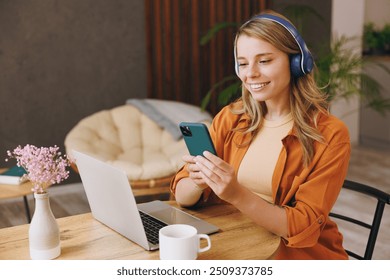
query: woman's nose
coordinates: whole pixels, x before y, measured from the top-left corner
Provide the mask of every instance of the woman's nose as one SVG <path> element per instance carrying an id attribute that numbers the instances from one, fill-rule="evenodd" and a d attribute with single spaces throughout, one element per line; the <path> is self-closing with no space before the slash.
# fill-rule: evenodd
<path id="1" fill-rule="evenodd" d="M 247 73 L 248 78 L 249 77 L 256 77 L 260 75 L 260 72 L 257 66 L 258 65 L 252 64 L 254 65 L 249 65 Z"/>

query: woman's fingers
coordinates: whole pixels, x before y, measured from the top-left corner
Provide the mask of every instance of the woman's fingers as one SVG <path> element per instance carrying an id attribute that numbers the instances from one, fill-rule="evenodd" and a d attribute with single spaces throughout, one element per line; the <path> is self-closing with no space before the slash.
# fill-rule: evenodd
<path id="1" fill-rule="evenodd" d="M 183 161 L 186 162 L 186 169 L 189 174 L 189 178 L 193 180 L 194 183 L 200 186 L 206 185 L 205 184 L 205 180 L 204 182 L 201 172 L 200 174 L 200 169 L 198 163 L 197 165 L 194 159 L 195 159 L 195 157 L 190 155 L 186 155 L 182 157 Z"/>
<path id="2" fill-rule="evenodd" d="M 208 152 L 205 152 L 205 156 L 204 157 L 200 156 L 195 157 L 194 160 L 199 166 L 200 167 L 202 172 L 206 175 L 211 178 L 214 175 L 218 175 L 216 176 L 221 177 L 225 176 L 225 174 L 229 169 L 229 165 L 221 159 L 218 157 Z"/>
<path id="3" fill-rule="evenodd" d="M 206 184 L 211 187 L 216 194 L 221 198 L 227 201 L 236 195 L 235 194 L 238 184 L 235 173 L 234 168 L 229 164 L 218 157 L 210 153 L 205 152 L 203 157 L 199 156 L 194 158 L 194 160 L 197 164 L 199 169 L 199 173 Z"/>
<path id="4" fill-rule="evenodd" d="M 183 161 L 187 163 L 195 163 L 194 160 L 195 157 L 190 155 L 184 155 L 182 158 Z"/>

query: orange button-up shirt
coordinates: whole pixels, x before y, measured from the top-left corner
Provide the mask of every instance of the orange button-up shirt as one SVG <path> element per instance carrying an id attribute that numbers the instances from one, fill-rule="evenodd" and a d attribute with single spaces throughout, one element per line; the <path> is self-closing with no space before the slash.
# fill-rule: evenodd
<path id="1" fill-rule="evenodd" d="M 283 140 L 283 147 L 279 156 L 272 178 L 272 193 L 274 203 L 285 208 L 288 222 L 288 238 L 282 240 L 275 257 L 277 259 L 347 259 L 348 257 L 342 246 L 343 238 L 336 225 L 328 216 L 338 196 L 347 173 L 350 155 L 350 143 L 348 130 L 344 124 L 332 115 L 320 114 L 317 123 L 318 128 L 324 139 L 324 143 L 314 142 L 314 156 L 309 166 L 305 167 L 302 161 L 302 150 L 293 128 Z M 237 173 L 241 162 L 247 150 L 249 145 L 242 145 L 249 140 L 250 134 L 245 135 L 231 129 L 247 127 L 249 119 L 245 114 L 239 115 L 231 113 L 230 107 L 226 106 L 214 119 L 210 129 L 210 134 L 213 140 L 218 156 L 233 166 Z M 215 203 L 218 199 L 211 189 L 207 187 L 197 205 L 202 205 L 210 203 Z M 174 194 L 177 181 L 189 175 L 184 166 L 176 175 L 171 183 L 171 189 Z M 261 155 L 258 160 L 262 160 Z"/>

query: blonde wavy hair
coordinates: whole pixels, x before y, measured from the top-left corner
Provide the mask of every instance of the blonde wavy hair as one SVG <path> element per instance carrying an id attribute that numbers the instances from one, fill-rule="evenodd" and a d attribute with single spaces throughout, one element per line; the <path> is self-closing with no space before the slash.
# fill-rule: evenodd
<path id="1" fill-rule="evenodd" d="M 317 119 L 319 112 L 328 113 L 329 105 L 327 101 L 326 96 L 317 85 L 314 79 L 314 70 L 313 72 L 297 78 L 291 75 L 290 92 L 290 108 L 294 124 L 294 131 L 302 147 L 303 155 L 302 160 L 305 166 L 309 165 L 314 155 L 314 141 L 323 142 L 323 138 L 317 127 Z M 298 44 L 289 32 L 284 27 L 279 24 L 269 20 L 254 17 L 242 25 L 238 30 L 234 41 L 235 47 L 239 36 L 244 35 L 263 40 L 271 44 L 281 51 L 286 53 L 290 56 L 300 52 Z M 259 102 L 253 99 L 251 93 L 242 85 L 242 94 L 238 101 L 242 100 L 242 106 L 233 106 L 231 111 L 235 114 L 247 114 L 251 120 L 249 126 L 240 131 L 244 133 L 251 133 L 253 138 L 255 134 L 262 126 L 264 118 L 267 112 L 267 108 L 265 102 Z M 267 11 L 266 14 L 272 14 L 287 20 L 284 16 L 272 11 Z"/>

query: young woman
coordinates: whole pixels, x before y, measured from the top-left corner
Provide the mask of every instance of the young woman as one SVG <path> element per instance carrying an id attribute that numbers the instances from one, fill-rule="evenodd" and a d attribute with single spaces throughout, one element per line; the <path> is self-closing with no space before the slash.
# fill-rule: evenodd
<path id="1" fill-rule="evenodd" d="M 313 67 L 312 58 L 304 42 L 292 24 L 280 14 L 271 11 L 256 16 L 245 23 L 238 30 L 235 41 L 235 57 L 237 65 L 236 71 L 242 82 L 242 95 L 239 100 L 222 109 L 215 117 L 210 128 L 210 133 L 215 145 L 218 157 L 206 151 L 203 156 L 184 156 L 185 165 L 177 174 L 172 182 L 171 187 L 177 201 L 183 208 L 222 201 L 233 205 L 259 225 L 282 238 L 275 259 L 347 259 L 348 257 L 342 246 L 342 236 L 339 232 L 337 226 L 328 216 L 338 196 L 347 172 L 350 155 L 350 142 L 347 128 L 341 121 L 329 114 L 326 98 L 316 85 L 311 71 Z"/>

